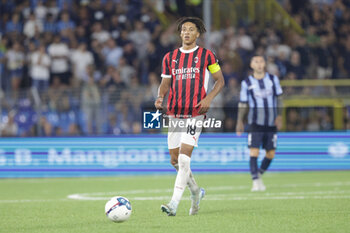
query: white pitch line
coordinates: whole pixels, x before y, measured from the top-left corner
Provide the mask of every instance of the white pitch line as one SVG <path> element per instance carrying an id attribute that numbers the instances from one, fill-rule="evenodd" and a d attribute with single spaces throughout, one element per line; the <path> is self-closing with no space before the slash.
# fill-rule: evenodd
<path id="1" fill-rule="evenodd" d="M 261 192 L 257 193 L 255 192 L 249 193 L 245 193 L 244 196 L 258 196 L 256 195 L 263 196 L 284 196 L 311 195 L 316 195 L 335 194 L 343 194 L 350 193 L 350 190 L 336 190 L 332 191 L 314 191 L 304 192 L 306 191 L 298 192 L 279 192 L 275 193 L 271 192 Z M 242 193 L 238 194 L 218 194 L 212 195 L 216 197 L 237 196 L 242 196 Z"/>
<path id="2" fill-rule="evenodd" d="M 80 193 L 79 195 L 86 196 L 90 196 L 111 195 L 121 195 L 119 194 L 126 195 L 134 194 L 155 193 L 162 193 L 167 192 L 169 193 L 173 191 L 173 189 L 142 189 L 138 190 L 130 190 L 120 191 L 106 192 L 84 193 Z M 350 182 L 340 182 L 322 183 L 319 182 L 315 183 L 309 183 L 289 184 L 285 184 L 281 185 L 273 184 L 268 186 L 271 187 L 288 188 L 293 187 L 291 188 L 300 187 L 319 187 L 346 186 L 350 186 Z M 205 188 L 206 190 L 211 191 L 215 191 L 236 190 L 245 190 L 245 189 L 249 190 L 251 186 L 246 185 L 242 185 L 240 186 L 225 186 L 209 187 Z M 76 194 L 71 194 L 74 195 L 78 195 Z"/>
<path id="3" fill-rule="evenodd" d="M 256 196 L 252 197 L 248 196 L 236 196 L 224 195 L 218 196 L 212 195 L 214 196 L 206 196 L 204 201 L 226 201 L 230 200 L 235 201 L 258 200 L 286 200 L 309 199 L 350 199 L 350 195 L 329 195 L 321 196 L 323 195 L 313 196 L 302 195 L 286 196 Z M 25 199 L 23 200 L 0 200 L 0 203 L 5 204 L 25 203 L 46 202 L 68 201 L 71 199 L 57 199 L 37 200 L 33 200 Z M 128 198 L 132 201 L 156 201 L 169 200 L 170 196 L 155 196 L 153 197 L 138 197 Z M 110 199 L 110 197 L 82 197 L 76 196 L 74 200 L 97 201 L 105 201 Z M 73 195 L 70 196 L 73 197 Z M 190 198 L 184 198 L 189 199 Z"/>
<path id="4" fill-rule="evenodd" d="M 350 199 L 350 195 L 338 195 L 318 196 L 305 196 L 302 195 L 298 196 L 264 196 L 258 197 L 260 196 L 252 197 L 243 196 L 233 197 L 210 197 L 207 199 L 204 200 L 213 201 L 223 201 L 232 200 L 236 201 L 255 200 L 279 200 L 298 199 Z"/>
<path id="5" fill-rule="evenodd" d="M 305 195 L 283 196 L 252 196 L 254 197 L 243 195 L 245 196 L 236 196 L 224 195 L 218 196 L 212 195 L 214 196 L 206 196 L 204 200 L 207 201 L 226 201 L 231 200 L 235 201 L 258 200 L 277 200 L 300 199 L 350 199 L 350 195 L 324 195 L 311 196 Z M 154 201 L 169 200 L 170 196 L 154 196 L 152 197 L 137 197 L 129 198 L 130 201 Z M 75 196 L 76 200 L 87 201 L 108 200 L 111 198 L 109 197 L 99 197 L 95 198 L 91 197 Z M 188 199 L 189 201 L 189 198 L 185 198 L 186 200 Z"/>
<path id="6" fill-rule="evenodd" d="M 262 193 L 226 194 L 216 194 L 212 195 L 208 193 L 205 199 L 209 201 L 219 200 L 260 200 L 271 199 L 271 200 L 288 199 L 348 199 L 350 196 L 346 195 L 338 195 L 341 194 L 345 194 L 350 192 L 350 190 L 328 190 L 330 191 L 290 192 L 281 192 L 277 193 L 267 192 Z M 68 201 L 73 200 L 109 200 L 111 196 L 116 195 L 148 194 L 163 193 L 171 193 L 172 189 L 143 189 L 139 190 L 133 190 L 114 192 L 107 192 L 85 193 L 68 195 L 66 199 L 37 199 L 29 200 L 31 199 L 13 200 L 0 200 L 0 203 L 19 203 L 42 202 Z M 282 187 L 286 188 L 291 187 L 293 188 L 298 187 L 337 187 L 350 186 L 350 182 L 338 182 L 324 183 L 319 182 L 315 183 L 307 183 L 276 185 L 278 184 L 270 185 L 268 187 Z M 246 185 L 240 186 L 225 186 L 211 187 L 205 188 L 209 191 L 240 190 L 249 190 L 250 186 Z M 168 200 L 170 196 L 151 196 L 146 197 L 142 196 L 138 196 L 134 197 L 131 197 L 132 200 Z M 330 194 L 336 194 L 334 195 L 328 195 Z"/>
<path id="7" fill-rule="evenodd" d="M 257 200 L 280 200 L 301 199 L 350 199 L 350 195 L 346 196 L 339 196 L 333 195 L 335 196 L 285 196 L 257 197 L 248 197 L 244 196 L 236 197 L 211 197 L 205 198 L 205 201 L 226 201 L 231 200 L 236 201 Z M 138 197 L 131 199 L 134 200 L 142 201 L 149 200 L 169 200 L 170 197 Z"/>
<path id="8" fill-rule="evenodd" d="M 341 191 L 329 192 L 327 191 L 322 194 L 328 194 L 328 195 L 313 195 L 313 193 L 321 194 L 322 192 L 309 192 L 294 193 L 297 195 L 291 195 L 291 193 L 269 193 L 269 195 L 264 195 L 264 193 L 254 194 L 255 196 L 248 194 L 241 196 L 233 194 L 234 195 L 221 195 L 223 194 L 215 195 L 207 195 L 205 198 L 206 201 L 225 201 L 232 200 L 236 201 L 255 200 L 277 200 L 300 199 L 350 199 L 350 195 L 329 195 L 333 193 L 336 194 L 341 194 L 350 192 L 350 191 Z M 68 195 L 68 199 L 46 199 L 41 200 L 39 199 L 31 200 L 27 199 L 19 200 L 0 200 L 0 203 L 5 204 L 24 203 L 47 202 L 68 201 L 72 200 L 89 201 L 105 201 L 110 199 L 110 197 L 90 197 L 82 196 L 78 194 Z M 169 200 L 170 196 L 153 196 L 149 197 L 136 197 L 128 198 L 132 201 L 136 201 L 165 200 Z M 189 200 L 189 198 L 184 198 L 185 200 Z M 256 196 L 257 195 L 263 195 L 261 196 Z"/>
<path id="9" fill-rule="evenodd" d="M 14 203 L 25 203 L 42 202 L 48 202 L 65 201 L 69 201 L 69 199 L 65 199 L 67 198 L 63 199 L 29 199 L 13 200 L 0 200 L 0 203 L 11 203 L 9 204 Z"/>
<path id="10" fill-rule="evenodd" d="M 153 193 L 162 193 L 166 192 L 171 193 L 172 189 L 153 189 L 146 190 L 136 190 L 113 192 L 85 193 L 77 194 L 72 194 L 67 196 L 68 199 L 81 200 L 108 200 L 111 196 L 116 195 L 125 195 Z M 259 194 L 264 196 L 264 198 L 269 198 L 275 196 L 279 196 L 290 197 L 298 195 L 298 196 L 303 195 L 328 194 L 341 194 L 346 193 L 350 191 L 338 190 L 332 191 L 316 191 L 304 192 L 288 192 L 270 193 L 268 192 Z M 349 186 L 350 182 L 342 182 L 322 183 L 318 182 L 316 183 L 294 184 L 274 185 L 269 186 L 271 187 L 326 187 Z M 249 189 L 250 186 L 244 185 L 240 186 L 227 186 L 211 187 L 205 188 L 209 191 L 240 190 Z M 155 196 L 151 197 L 129 197 L 135 200 L 164 200 L 169 198 L 169 196 Z M 225 194 L 216 194 L 215 197 L 218 198 L 222 197 L 223 199 L 228 198 L 235 198 L 242 199 L 241 194 L 233 194 L 229 195 Z M 254 193 L 248 193 L 244 194 L 244 198 L 252 198 L 248 196 L 257 195 Z"/>

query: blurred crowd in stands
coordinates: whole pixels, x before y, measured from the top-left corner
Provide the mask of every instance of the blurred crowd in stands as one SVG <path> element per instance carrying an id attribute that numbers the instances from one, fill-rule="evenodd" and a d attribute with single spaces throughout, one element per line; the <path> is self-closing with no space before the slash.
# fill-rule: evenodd
<path id="1" fill-rule="evenodd" d="M 56 0 L 0 0 L 0 36 L 1 136 L 64 136 L 142 133 L 142 110 L 153 106 L 160 80 L 160 69 L 162 57 L 169 51 L 181 45 L 174 23 L 167 27 L 163 27 L 154 9 L 159 10 L 171 20 L 186 15 L 202 17 L 202 1 L 190 1 L 164 0 L 82 0 L 78 1 Z M 211 49 L 217 54 L 226 82 L 226 87 L 222 94 L 215 99 L 215 106 L 223 111 L 214 113 L 225 119 L 225 131 L 232 132 L 235 126 L 235 110 L 238 102 L 240 81 L 249 74 L 249 59 L 252 54 L 261 54 L 267 58 L 267 71 L 278 76 L 282 79 L 342 79 L 350 77 L 350 1 L 346 0 L 279 1 L 305 31 L 304 36 L 293 32 L 285 33 L 277 30 L 271 25 L 261 30 L 253 23 L 240 22 L 238 27 L 229 26 L 210 32 L 209 39 Z M 313 130 L 333 130 L 331 111 L 324 109 L 314 111 L 306 116 L 305 124 L 288 124 L 286 129 L 290 131 Z M 292 119 L 304 118 L 299 111 L 289 111 L 287 115 Z M 287 89 L 287 94 L 297 94 L 291 89 Z M 346 109 L 344 113 L 348 118 L 349 113 Z"/>

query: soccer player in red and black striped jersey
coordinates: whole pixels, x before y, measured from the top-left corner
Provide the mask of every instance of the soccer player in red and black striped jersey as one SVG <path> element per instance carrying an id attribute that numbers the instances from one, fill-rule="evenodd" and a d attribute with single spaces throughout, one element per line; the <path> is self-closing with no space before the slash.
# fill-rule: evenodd
<path id="1" fill-rule="evenodd" d="M 162 109 L 163 100 L 169 90 L 168 102 L 167 105 L 169 119 L 168 140 L 168 146 L 172 165 L 178 170 L 173 195 L 171 201 L 167 204 L 161 206 L 162 211 L 166 213 L 170 216 L 175 216 L 178 205 L 187 184 L 191 192 L 191 198 L 192 202 L 189 214 L 193 215 L 197 213 L 199 209 L 199 202 L 204 197 L 205 191 L 196 184 L 190 168 L 191 155 L 194 148 L 198 143 L 198 139 L 201 132 L 202 128 L 195 125 L 193 126 L 178 123 L 181 121 L 203 121 L 205 113 L 207 112 L 214 97 L 220 92 L 224 85 L 224 79 L 220 67 L 216 58 L 212 51 L 198 46 L 196 42 L 200 35 L 206 31 L 205 27 L 201 19 L 193 17 L 185 17 L 178 20 L 178 29 L 182 42 L 182 47 L 174 50 L 166 54 L 163 59 L 162 68 L 162 81 L 159 87 L 158 93 L 158 97 L 155 103 L 156 109 Z M 208 91 L 209 71 L 215 82 L 213 88 L 210 92 Z"/>

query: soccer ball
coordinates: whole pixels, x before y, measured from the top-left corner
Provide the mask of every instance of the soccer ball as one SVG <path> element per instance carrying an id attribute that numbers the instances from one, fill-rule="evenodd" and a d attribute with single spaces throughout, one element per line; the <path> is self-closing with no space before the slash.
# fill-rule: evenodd
<path id="1" fill-rule="evenodd" d="M 105 208 L 105 213 L 106 215 L 111 221 L 116 222 L 123 222 L 129 219 L 130 216 L 132 211 L 131 205 L 128 199 L 124 197 L 120 196 L 117 196 L 113 197 L 106 203 Z"/>

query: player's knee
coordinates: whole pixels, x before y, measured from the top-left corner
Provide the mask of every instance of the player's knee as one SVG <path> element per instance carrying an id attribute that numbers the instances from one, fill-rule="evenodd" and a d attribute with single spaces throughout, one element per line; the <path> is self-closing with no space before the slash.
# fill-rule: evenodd
<path id="1" fill-rule="evenodd" d="M 179 150 L 177 149 L 171 149 L 170 151 L 169 149 L 170 158 L 170 162 L 174 167 L 177 163 L 178 165 L 178 160 Z"/>
<path id="2" fill-rule="evenodd" d="M 250 157 L 258 157 L 259 155 L 259 148 L 250 148 Z"/>
<path id="3" fill-rule="evenodd" d="M 174 158 L 172 158 L 171 157 L 170 162 L 172 165 L 173 166 L 177 165 L 178 163 L 178 159 Z"/>
<path id="4" fill-rule="evenodd" d="M 181 145 L 179 154 L 184 154 L 188 156 L 188 157 L 192 157 L 191 156 L 194 146 L 188 144 L 182 143 Z"/>
<path id="5" fill-rule="evenodd" d="M 266 152 L 266 156 L 267 158 L 272 160 L 275 156 L 275 152 L 273 149 L 272 151 L 268 151 Z"/>

